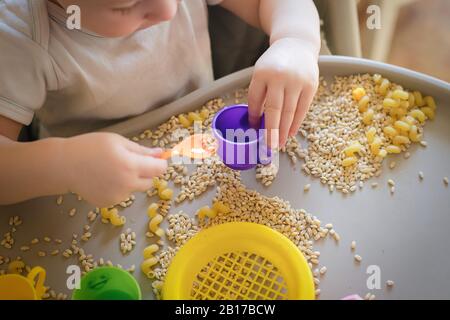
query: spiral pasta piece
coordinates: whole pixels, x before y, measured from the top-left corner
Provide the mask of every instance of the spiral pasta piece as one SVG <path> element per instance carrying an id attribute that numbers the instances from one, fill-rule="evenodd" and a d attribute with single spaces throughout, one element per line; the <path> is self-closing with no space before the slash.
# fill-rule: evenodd
<path id="1" fill-rule="evenodd" d="M 141 264 L 141 271 L 149 278 L 154 278 L 154 275 L 153 268 L 159 261 L 159 259 L 153 255 L 159 250 L 159 246 L 155 244 L 152 244 L 144 249 L 143 254 L 144 261 Z"/>

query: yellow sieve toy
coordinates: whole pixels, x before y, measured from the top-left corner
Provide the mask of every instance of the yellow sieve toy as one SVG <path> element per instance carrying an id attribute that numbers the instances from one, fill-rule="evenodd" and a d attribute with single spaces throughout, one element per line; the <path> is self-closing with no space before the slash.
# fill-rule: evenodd
<path id="1" fill-rule="evenodd" d="M 162 292 L 163 299 L 170 300 L 295 300 L 310 300 L 315 299 L 313 278 L 306 260 L 299 249 L 286 237 L 280 233 L 268 227 L 259 224 L 243 222 L 232 222 L 211 227 L 200 232 L 191 239 L 177 252 L 168 270 Z"/>

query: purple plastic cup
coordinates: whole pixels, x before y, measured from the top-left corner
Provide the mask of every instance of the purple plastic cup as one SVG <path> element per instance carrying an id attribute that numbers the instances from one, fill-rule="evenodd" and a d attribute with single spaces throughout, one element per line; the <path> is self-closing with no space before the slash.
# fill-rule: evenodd
<path id="1" fill-rule="evenodd" d="M 258 164 L 267 164 L 271 162 L 271 150 L 265 145 L 264 130 L 264 114 L 261 118 L 260 127 L 255 129 L 250 127 L 248 119 L 248 105 L 234 105 L 225 108 L 218 112 L 213 119 L 212 126 L 214 136 L 218 142 L 218 146 L 217 153 L 226 166 L 232 169 L 241 171 L 252 169 Z"/>

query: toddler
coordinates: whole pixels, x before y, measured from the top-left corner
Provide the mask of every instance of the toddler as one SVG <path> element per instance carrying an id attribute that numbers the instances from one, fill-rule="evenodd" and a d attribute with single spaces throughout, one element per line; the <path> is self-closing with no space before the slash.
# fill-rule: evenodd
<path id="1" fill-rule="evenodd" d="M 318 14 L 312 0 L 40 0 L 0 0 L 0 204 L 9 204 L 41 196 L 75 192 L 94 205 L 107 206 L 121 201 L 135 191 L 145 191 L 151 186 L 151 178 L 164 172 L 167 166 L 167 162 L 158 158 L 162 150 L 146 148 L 113 133 L 89 133 L 124 118 L 141 114 L 180 97 L 213 81 L 209 34 L 207 26 L 207 5 L 220 5 L 253 26 L 260 28 L 270 36 L 270 47 L 257 61 L 248 94 L 250 123 L 256 124 L 264 111 L 269 136 L 278 138 L 268 141 L 272 148 L 284 145 L 288 137 L 296 134 L 318 86 L 318 56 L 320 48 L 320 31 Z M 36 114 L 43 127 L 43 139 L 33 142 L 16 142 L 22 126 L 29 125 Z M 71 30 L 67 26 L 67 8 L 72 5 L 79 6 L 81 15 L 81 30 Z"/>

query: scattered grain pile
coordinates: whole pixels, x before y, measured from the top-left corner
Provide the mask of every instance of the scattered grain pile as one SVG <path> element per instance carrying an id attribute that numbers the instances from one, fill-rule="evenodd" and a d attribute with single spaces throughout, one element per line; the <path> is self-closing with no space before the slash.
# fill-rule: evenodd
<path id="1" fill-rule="evenodd" d="M 424 97 L 418 92 L 408 92 L 378 75 L 371 76 L 366 74 L 346 77 L 336 77 L 330 88 L 323 80 L 300 131 L 301 135 L 309 142 L 307 148 L 302 148 L 296 136 L 289 138 L 286 147 L 279 151 L 286 153 L 294 166 L 300 158 L 304 161 L 302 168 L 305 173 L 316 177 L 332 191 L 339 190 L 344 193 L 354 192 L 358 186 L 362 188 L 365 180 L 381 174 L 381 165 L 387 154 L 405 152 L 405 158 L 409 158 L 408 147 L 415 141 L 426 147 L 426 142 L 422 140 L 425 120 L 434 118 L 436 106 L 432 97 Z M 320 284 L 319 276 L 326 274 L 327 268 L 319 265 L 320 252 L 313 250 L 314 242 L 330 236 L 338 243 L 341 238 L 330 223 L 321 227 L 321 221 L 303 209 L 292 208 L 289 202 L 277 197 L 269 198 L 253 190 L 248 190 L 242 182 L 240 172 L 229 169 L 216 156 L 198 163 L 194 171 L 190 173 L 184 164 L 171 163 L 166 173 L 154 182 L 154 187 L 146 192 L 148 197 L 159 196 L 159 200 L 149 207 L 149 229 L 146 234 L 148 238 L 158 237 L 157 242 L 146 247 L 141 269 L 153 282 L 152 286 L 158 298 L 168 268 L 172 259 L 181 246 L 201 230 L 218 224 L 239 221 L 263 224 L 280 232 L 290 239 L 303 253 L 313 271 L 316 287 Z M 213 115 L 226 105 L 219 97 L 208 102 L 198 110 L 172 117 L 154 130 L 147 130 L 131 139 L 136 142 L 147 140 L 148 146 L 171 148 L 186 136 L 200 132 L 210 132 Z M 99 266 L 114 264 L 101 258 L 96 261 L 92 254 L 86 254 L 74 233 L 69 247 L 49 251 L 51 255 L 58 255 L 60 251 L 65 258 L 75 257 L 85 273 Z M 87 214 L 88 223 L 93 223 L 99 215 L 103 222 L 119 227 L 126 223 L 125 217 L 118 214 L 118 209 L 127 209 L 136 199 L 134 195 L 109 208 L 95 209 Z M 200 208 L 195 218 L 182 212 L 169 214 L 173 202 L 180 204 L 197 198 L 212 188 L 216 189 L 212 209 L 207 206 Z M 271 186 L 279 170 L 274 164 L 265 166 L 257 165 L 256 178 L 265 186 Z M 139 236 L 127 229 L 120 237 L 120 249 L 124 255 L 132 250 Z M 0 245 L 10 250 L 14 244 L 13 234 L 22 222 L 17 216 L 10 219 L 11 231 L 5 234 Z M 247 92 L 245 88 L 234 93 L 235 104 L 244 101 Z M 80 239 L 84 243 L 91 239 L 90 225 L 85 225 Z M 29 244 L 22 246 L 23 251 L 31 250 L 40 239 L 35 239 Z M 45 294 L 47 298 L 65 298 L 52 290 Z M 165 231 L 159 225 L 165 218 L 168 222 L 168 227 Z M 0 256 L 0 265 L 9 262 L 10 258 Z M 172 181 L 179 190 L 167 188 L 168 181 Z M 63 197 L 59 196 L 56 201 L 57 206 L 62 206 Z M 356 263 L 362 262 L 362 256 L 354 254 Z M 394 193 L 394 181 L 389 181 L 390 191 Z M 76 208 L 69 211 L 69 216 L 75 216 Z M 311 185 L 304 185 L 304 192 L 308 192 Z M 132 265 L 127 271 L 134 272 L 136 266 Z M 170 241 L 170 245 L 165 246 L 163 239 Z M 41 251 L 37 255 L 46 256 L 46 251 Z M 354 240 L 351 245 L 353 252 L 356 247 Z M 442 180 L 448 187 L 448 177 Z M 419 178 L 423 180 L 424 176 L 420 171 Z M 316 289 L 316 295 L 320 295 L 320 289 Z M 373 189 L 379 184 L 371 183 Z M 390 279 L 388 286 L 394 285 Z"/>
<path id="2" fill-rule="evenodd" d="M 173 245 L 161 251 L 157 255 L 160 265 L 153 269 L 151 273 L 157 281 L 163 281 L 172 259 L 182 245 L 202 229 L 215 225 L 230 222 L 240 221 L 257 223 L 266 225 L 282 233 L 295 243 L 304 254 L 311 268 L 318 265 L 320 252 L 313 250 L 314 241 L 325 238 L 329 233 L 335 240 L 340 241 L 337 234 L 333 229 L 321 228 L 321 221 L 304 210 L 292 208 L 288 202 L 278 197 L 268 198 L 253 190 L 246 189 L 241 180 L 240 173 L 232 170 L 225 166 L 217 157 L 208 160 L 198 166 L 196 170 L 187 180 L 192 182 L 192 188 L 188 186 L 182 189 L 182 193 L 196 196 L 204 192 L 207 187 L 215 185 L 216 189 L 213 210 L 219 202 L 224 209 L 218 210 L 213 214 L 198 215 L 195 219 L 184 213 L 173 214 L 168 216 L 169 226 L 166 232 L 168 240 L 172 241 Z M 202 192 L 196 193 L 198 186 L 204 186 L 198 189 Z M 185 197 L 183 201 L 189 198 Z"/>
<path id="3" fill-rule="evenodd" d="M 423 127 L 427 119 L 434 119 L 436 106 L 433 98 L 428 96 L 423 98 L 419 91 L 409 92 L 379 75 L 364 74 L 345 77 L 336 77 L 334 83 L 329 87 L 326 82 L 322 81 L 317 94 L 300 131 L 308 142 L 308 150 L 301 150 L 305 163 L 302 168 L 306 173 L 318 178 L 331 189 L 336 189 L 346 193 L 355 191 L 358 183 L 381 174 L 381 164 L 388 154 L 396 154 L 406 151 L 414 141 L 426 144 L 423 140 Z"/>

